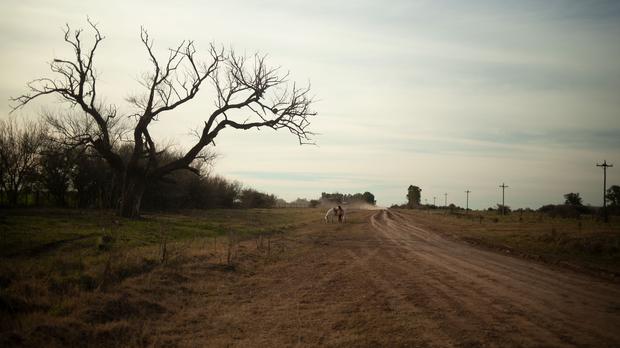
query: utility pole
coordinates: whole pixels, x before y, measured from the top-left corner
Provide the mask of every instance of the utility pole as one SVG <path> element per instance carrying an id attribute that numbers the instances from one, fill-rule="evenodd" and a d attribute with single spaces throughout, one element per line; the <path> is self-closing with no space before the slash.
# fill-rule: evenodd
<path id="1" fill-rule="evenodd" d="M 449 194 L 445 193 L 444 194 L 445 198 L 445 202 L 444 206 L 447 207 L 447 195 Z"/>
<path id="2" fill-rule="evenodd" d="M 436 196 L 434 196 L 433 199 L 433 206 L 436 206 Z"/>
<path id="3" fill-rule="evenodd" d="M 468 208 L 468 204 L 469 194 L 471 191 L 469 190 L 464 191 L 466 192 L 466 213 L 469 209 Z"/>
<path id="4" fill-rule="evenodd" d="M 596 164 L 597 167 L 602 167 L 604 172 L 603 194 L 603 212 L 604 220 L 607 224 L 608 220 L 608 216 L 606 206 L 606 171 L 608 167 L 613 167 L 613 165 L 611 164 L 607 164 L 605 159 L 603 163 L 604 164 Z"/>
<path id="5" fill-rule="evenodd" d="M 503 183 L 498 187 L 502 188 L 502 215 L 505 215 L 505 188 L 508 188 L 508 186 Z"/>

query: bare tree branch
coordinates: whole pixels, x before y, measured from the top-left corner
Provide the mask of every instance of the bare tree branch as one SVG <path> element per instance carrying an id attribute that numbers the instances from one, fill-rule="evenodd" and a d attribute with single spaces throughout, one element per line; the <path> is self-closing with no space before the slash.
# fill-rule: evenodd
<path id="1" fill-rule="evenodd" d="M 89 20 L 87 21 L 94 32 L 94 42 L 85 55 L 81 38 L 82 30 L 72 31 L 68 23 L 64 31 L 64 40 L 72 47 L 75 60 L 55 58 L 50 64 L 50 69 L 58 78 L 43 78 L 34 80 L 28 83 L 29 93 L 11 99 L 12 103 L 12 112 L 23 107 L 35 99 L 45 95 L 56 95 L 62 100 L 69 103 L 72 108 L 77 106 L 94 120 L 98 128 L 97 137 L 93 137 L 91 143 L 113 167 L 119 170 L 123 170 L 123 163 L 120 157 L 113 150 L 109 132 L 110 128 L 109 121 L 117 115 L 115 106 L 104 107 L 98 104 L 96 97 L 96 75 L 93 68 L 95 54 L 99 44 L 104 38 L 100 33 L 96 25 Z"/>
<path id="2" fill-rule="evenodd" d="M 100 153 L 123 179 L 123 201 L 136 192 L 137 197 L 132 204 L 138 206 L 145 181 L 160 178 L 172 171 L 182 169 L 193 170 L 192 164 L 212 157 L 205 155 L 206 147 L 226 128 L 246 130 L 256 128 L 285 129 L 297 137 L 300 144 L 312 144 L 312 133 L 309 128 L 311 118 L 317 114 L 310 109 L 314 100 L 309 96 L 310 86 L 300 88 L 288 83 L 289 73 L 280 73 L 280 68 L 267 66 L 265 55 L 246 56 L 210 45 L 207 52 L 207 60 L 200 60 L 193 41 L 182 41 L 174 48 L 167 50 L 166 58 L 160 59 L 148 31 L 141 27 L 140 38 L 151 65 L 150 71 L 141 75 L 140 83 L 144 88 L 144 93 L 131 96 L 126 99 L 134 110 L 119 119 L 117 106 L 102 103 L 97 87 L 97 74 L 93 64 L 97 50 L 104 39 L 96 24 L 87 19 L 92 35 L 91 45 L 84 43 L 81 29 L 73 30 L 67 25 L 64 30 L 64 41 L 73 49 L 73 57 L 53 59 L 49 66 L 53 77 L 45 77 L 28 82 L 28 93 L 11 99 L 14 112 L 36 99 L 51 94 L 65 102 L 74 110 L 61 116 L 49 114 L 45 116 L 56 134 L 68 144 L 90 146 Z M 170 160 L 163 160 L 157 142 L 149 128 L 153 122 L 177 109 L 197 96 L 206 80 L 215 91 L 214 110 L 207 112 L 202 129 L 195 132 L 198 138 L 195 144 L 182 155 Z M 125 139 L 126 129 L 120 119 L 135 118 L 130 137 L 133 144 L 129 156 L 121 156 L 117 145 Z"/>

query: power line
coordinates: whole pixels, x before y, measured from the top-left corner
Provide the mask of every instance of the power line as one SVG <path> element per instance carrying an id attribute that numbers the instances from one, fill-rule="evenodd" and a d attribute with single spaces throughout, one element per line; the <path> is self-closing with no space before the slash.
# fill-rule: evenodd
<path id="1" fill-rule="evenodd" d="M 604 164 L 596 164 L 597 167 L 602 167 L 603 169 L 604 174 L 603 191 L 603 211 L 604 221 L 608 223 L 608 216 L 606 206 L 606 171 L 608 167 L 613 167 L 613 165 L 607 163 L 605 159 L 603 163 Z"/>

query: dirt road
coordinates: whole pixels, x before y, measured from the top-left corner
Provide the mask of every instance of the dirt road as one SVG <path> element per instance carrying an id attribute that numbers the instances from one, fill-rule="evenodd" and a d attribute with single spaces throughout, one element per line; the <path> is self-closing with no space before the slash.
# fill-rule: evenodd
<path id="1" fill-rule="evenodd" d="M 282 241 L 278 244 L 284 251 L 280 260 L 266 264 L 252 263 L 251 258 L 241 262 L 238 272 L 222 273 L 219 279 L 204 279 L 198 265 L 188 265 L 190 271 L 182 308 L 157 327 L 158 339 L 155 345 L 201 346 L 206 345 L 269 346 L 318 345 L 340 346 L 489 347 L 593 347 L 620 346 L 620 286 L 587 276 L 476 248 L 443 237 L 419 227 L 413 219 L 401 213 L 383 210 L 360 212 L 347 225 L 310 225 L 297 235 Z"/>

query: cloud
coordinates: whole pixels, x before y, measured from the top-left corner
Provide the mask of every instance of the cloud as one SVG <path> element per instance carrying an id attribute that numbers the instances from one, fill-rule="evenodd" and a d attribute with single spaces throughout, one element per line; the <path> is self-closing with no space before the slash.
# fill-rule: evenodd
<path id="1" fill-rule="evenodd" d="M 466 188 L 474 190 L 471 205 L 484 208 L 497 202 L 499 183 L 507 181 L 512 206 L 535 206 L 559 198 L 568 191 L 580 191 L 588 203 L 600 202 L 600 174 L 593 163 L 604 158 L 620 164 L 620 98 L 620 45 L 620 3 L 613 1 L 502 2 L 488 1 L 310 1 L 292 0 L 206 2 L 114 1 L 104 3 L 64 0 L 51 4 L 45 1 L 1 2 L 0 75 L 0 100 L 23 93 L 26 81 L 47 74 L 46 61 L 68 53 L 60 37 L 63 23 L 84 27 L 86 14 L 98 22 L 107 37 L 95 62 L 101 77 L 100 94 L 128 113 L 123 97 L 140 91 L 136 78 L 148 68 L 148 58 L 139 43 L 139 25 L 149 28 L 159 54 L 183 39 L 194 39 L 200 51 L 213 41 L 249 54 L 258 51 L 269 54 L 269 62 L 291 72 L 291 80 L 303 83 L 310 80 L 319 101 L 312 129 L 320 134 L 317 147 L 299 147 L 289 134 L 266 131 L 237 132 L 226 130 L 216 140 L 220 155 L 215 171 L 286 198 L 315 197 L 323 191 L 372 191 L 382 205 L 404 201 L 404 192 L 409 184 L 421 185 L 425 200 L 446 193 L 458 203 Z M 191 144 L 190 130 L 200 125 L 213 106 L 207 87 L 194 102 L 159 120 L 152 133 L 160 138 L 173 139 L 183 148 Z M 36 115 L 40 105 L 55 108 L 63 107 L 51 98 L 19 113 Z M 609 182 L 620 183 L 619 171 L 611 171 Z M 9 112 L 7 103 L 0 106 L 0 118 Z"/>

